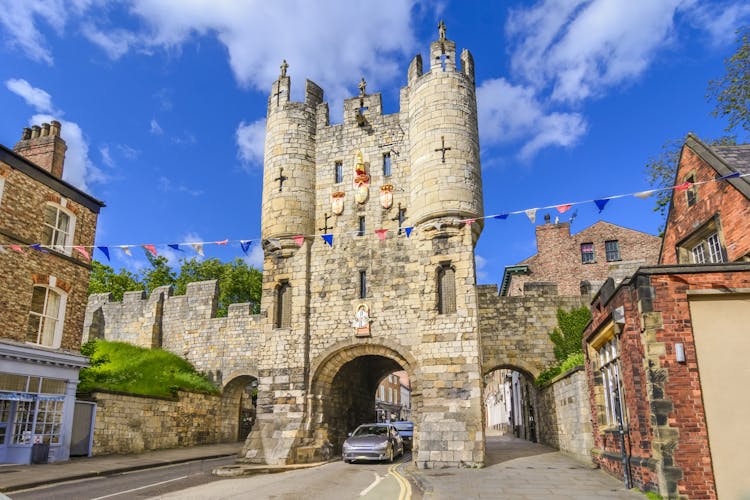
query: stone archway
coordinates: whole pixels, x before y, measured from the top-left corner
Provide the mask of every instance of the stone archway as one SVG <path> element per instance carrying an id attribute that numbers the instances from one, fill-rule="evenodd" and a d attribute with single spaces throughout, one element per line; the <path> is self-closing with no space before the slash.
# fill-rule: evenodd
<path id="1" fill-rule="evenodd" d="M 222 391 L 222 401 L 225 418 L 225 425 L 232 429 L 237 441 L 244 442 L 251 431 L 255 421 L 256 413 L 257 387 L 258 381 L 257 376 L 242 372 L 234 372 L 224 385 Z"/>
<path id="2" fill-rule="evenodd" d="M 406 349 L 388 342 L 380 344 L 366 343 L 335 346 L 323 353 L 313 365 L 309 396 L 309 417 L 316 444 L 321 443 L 330 447 L 332 453 L 339 453 L 347 434 L 360 424 L 376 421 L 374 392 L 382 378 L 390 373 L 402 370 L 406 371 L 412 384 L 412 411 L 416 413 L 421 404 L 418 376 L 415 369 L 416 363 Z"/>
<path id="3" fill-rule="evenodd" d="M 484 372 L 484 385 L 483 392 L 484 396 L 485 426 L 488 435 L 498 431 L 502 434 L 509 434 L 519 438 L 534 442 L 538 441 L 539 410 L 537 389 L 534 384 L 535 375 L 532 371 L 534 367 L 525 363 L 521 362 L 512 364 L 506 363 L 496 365 Z"/>

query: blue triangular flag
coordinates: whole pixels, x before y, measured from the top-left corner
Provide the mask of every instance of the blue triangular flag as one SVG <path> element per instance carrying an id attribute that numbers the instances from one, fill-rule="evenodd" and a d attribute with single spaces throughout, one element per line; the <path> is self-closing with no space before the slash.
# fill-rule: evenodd
<path id="1" fill-rule="evenodd" d="M 252 241 L 250 240 L 240 240 L 241 247 L 244 253 L 247 254 L 248 250 L 251 245 Z"/>
<path id="2" fill-rule="evenodd" d="M 179 244 L 168 244 L 167 246 L 175 250 L 179 251 L 183 251 L 179 246 Z"/>
<path id="3" fill-rule="evenodd" d="M 503 220 L 508 218 L 508 214 L 506 213 L 504 214 L 496 215 L 492 216 L 492 218 L 497 219 L 503 219 Z"/>
<path id="4" fill-rule="evenodd" d="M 47 250 L 43 249 L 39 243 L 30 245 L 30 249 L 31 248 L 37 251 L 45 253 L 48 253 Z"/>
<path id="5" fill-rule="evenodd" d="M 738 172 L 734 172 L 734 173 L 723 176 L 718 179 L 718 180 L 722 180 L 740 177 L 740 173 Z"/>
<path id="6" fill-rule="evenodd" d="M 413 227 L 406 227 L 404 228 L 407 238 L 409 238 L 411 233 L 413 229 Z"/>
<path id="7" fill-rule="evenodd" d="M 331 234 L 325 234 L 321 235 L 323 239 L 328 245 L 332 247 L 333 239 L 333 235 Z"/>
<path id="8" fill-rule="evenodd" d="M 108 247 L 104 246 L 98 246 L 97 249 L 103 253 L 106 257 L 109 262 L 110 260 L 110 256 L 109 252 Z"/>
<path id="9" fill-rule="evenodd" d="M 597 199 L 599 200 L 594 200 L 594 202 L 598 208 L 600 213 L 602 212 L 605 206 L 609 201 L 609 199 Z"/>

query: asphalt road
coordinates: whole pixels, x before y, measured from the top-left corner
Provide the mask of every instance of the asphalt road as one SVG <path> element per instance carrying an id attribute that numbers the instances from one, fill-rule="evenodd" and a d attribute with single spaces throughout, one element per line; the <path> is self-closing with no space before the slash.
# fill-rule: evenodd
<path id="1" fill-rule="evenodd" d="M 235 457 L 224 457 L 216 459 L 203 460 L 111 475 L 54 484 L 32 489 L 17 491 L 8 495 L 14 500 L 28 499 L 63 500 L 75 500 L 152 498 L 215 481 L 222 481 L 219 477 L 214 476 L 210 473 L 214 468 L 235 463 Z"/>
<path id="2" fill-rule="evenodd" d="M 214 482 L 158 496 L 165 499 L 253 499 L 296 500 L 303 498 L 307 500 L 327 499 L 406 500 L 412 498 L 411 487 L 396 470 L 402 462 L 411 459 L 408 452 L 405 456 L 397 458 L 394 463 L 380 462 L 347 464 L 342 461 L 333 462 L 319 467 L 296 470 L 277 474 L 268 474 L 244 477 Z"/>

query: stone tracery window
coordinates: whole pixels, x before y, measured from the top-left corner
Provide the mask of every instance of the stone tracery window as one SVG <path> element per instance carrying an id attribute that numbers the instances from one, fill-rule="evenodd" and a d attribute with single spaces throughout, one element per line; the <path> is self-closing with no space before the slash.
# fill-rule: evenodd
<path id="1" fill-rule="evenodd" d="M 447 263 L 442 263 L 438 269 L 437 276 L 438 310 L 438 314 L 450 314 L 456 312 L 455 270 L 448 261 Z"/>

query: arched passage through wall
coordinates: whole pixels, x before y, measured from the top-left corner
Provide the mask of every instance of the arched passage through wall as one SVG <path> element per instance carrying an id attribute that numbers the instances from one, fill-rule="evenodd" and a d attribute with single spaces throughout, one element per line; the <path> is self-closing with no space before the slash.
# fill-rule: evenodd
<path id="1" fill-rule="evenodd" d="M 379 383 L 386 375 L 402 370 L 407 372 L 412 388 L 412 412 L 418 411 L 421 403 L 413 358 L 400 346 L 367 343 L 363 344 L 343 346 L 330 349 L 313 365 L 313 376 L 311 382 L 310 396 L 311 400 L 310 415 L 319 438 L 328 440 L 338 453 L 347 435 L 359 425 L 376 421 L 375 394 Z"/>
<path id="2" fill-rule="evenodd" d="M 510 435 L 533 442 L 538 442 L 538 392 L 534 382 L 535 377 L 530 370 L 532 367 L 521 364 L 499 364 L 484 372 L 484 407 L 486 436 Z"/>
<path id="3" fill-rule="evenodd" d="M 236 429 L 236 440 L 244 442 L 252 429 L 255 422 L 256 413 L 257 391 L 258 382 L 257 377 L 249 374 L 233 373 L 227 383 L 223 386 L 222 397 L 226 425 L 233 429 Z"/>

